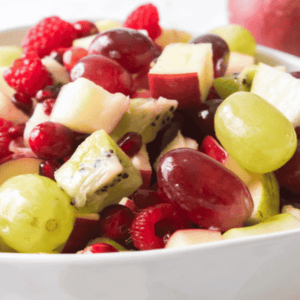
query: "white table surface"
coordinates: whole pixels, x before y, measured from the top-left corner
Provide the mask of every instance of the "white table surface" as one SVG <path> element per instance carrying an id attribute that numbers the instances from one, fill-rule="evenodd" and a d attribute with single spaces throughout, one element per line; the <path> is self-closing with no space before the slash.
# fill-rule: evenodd
<path id="1" fill-rule="evenodd" d="M 35 24 L 43 18 L 48 16 L 55 15 L 67 20 L 71 20 L 88 19 L 95 20 L 103 18 L 110 18 L 123 20 L 127 15 L 139 5 L 151 2 L 157 6 L 159 10 L 161 22 L 161 26 L 168 28 L 180 28 L 189 31 L 203 33 L 215 27 L 228 23 L 227 4 L 227 0 L 154 0 L 152 1 L 132 0 L 49 0 L 45 1 L 41 0 L 0 0 L 1 5 L 0 14 L 0 31 L 21 26 Z"/>

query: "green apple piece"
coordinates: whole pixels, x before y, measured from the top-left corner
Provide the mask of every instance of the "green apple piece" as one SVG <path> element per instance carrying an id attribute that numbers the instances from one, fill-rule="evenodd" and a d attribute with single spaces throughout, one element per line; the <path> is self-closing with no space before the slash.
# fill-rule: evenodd
<path id="1" fill-rule="evenodd" d="M 22 48 L 15 46 L 0 46 L 0 66 L 3 67 L 9 67 L 13 64 L 14 60 L 18 59 L 22 56 L 23 52 Z"/>
<path id="2" fill-rule="evenodd" d="M 117 250 L 121 252 L 128 251 L 130 251 L 115 241 L 109 238 L 105 237 L 99 237 L 89 242 L 86 247 L 99 243 L 105 243 L 110 245 L 117 249 Z"/>
<path id="3" fill-rule="evenodd" d="M 249 55 L 254 56 L 254 55 L 256 51 L 256 42 L 254 37 L 251 32 L 244 27 L 240 25 L 234 24 L 227 24 L 229 25 L 222 26 L 214 29 L 209 32 L 212 33 L 216 34 L 222 38 L 226 41 L 230 50 L 230 52 L 238 52 Z"/>
<path id="4" fill-rule="evenodd" d="M 300 228 L 300 221 L 290 213 L 285 213 L 283 214 L 279 214 L 272 217 L 263 222 L 252 226 L 239 228 L 230 229 L 222 235 L 222 240 L 247 237 L 272 233 L 289 230 Z"/>
<path id="5" fill-rule="evenodd" d="M 142 185 L 142 179 L 139 171 L 134 166 L 131 160 L 117 145 L 104 130 L 99 130 L 90 135 L 84 142 L 79 145 L 72 157 L 55 172 L 55 178 L 59 186 L 64 190 L 72 197 L 74 205 L 80 213 L 97 213 L 108 205 L 118 203 L 123 197 L 127 197 Z"/>
<path id="6" fill-rule="evenodd" d="M 244 68 L 254 65 L 254 56 L 249 55 L 240 53 L 238 52 L 230 52 L 230 54 L 227 68 L 225 74 L 225 75 L 230 74 L 240 73 Z"/>
<path id="7" fill-rule="evenodd" d="M 87 50 L 88 50 L 89 47 L 92 42 L 96 36 L 96 35 L 97 34 L 93 35 L 77 39 L 74 40 L 72 44 L 74 47 L 78 47 L 83 48 Z"/>
<path id="8" fill-rule="evenodd" d="M 179 130 L 175 138 L 165 147 L 157 158 L 155 162 L 153 168 L 154 166 L 155 171 L 157 171 L 157 167 L 160 159 L 164 154 L 174 149 L 183 148 L 191 148 L 197 150 L 198 148 L 198 143 L 192 139 L 188 138 L 186 138 L 182 135 L 180 131 Z"/>
<path id="9" fill-rule="evenodd" d="M 178 230 L 173 233 L 164 247 L 168 249 L 173 248 L 177 248 L 187 246 L 197 245 L 207 243 L 213 242 L 220 241 L 222 240 L 222 236 L 220 231 L 215 230 L 199 229 L 186 229 L 182 230 Z"/>
<path id="10" fill-rule="evenodd" d="M 60 123 L 75 131 L 89 134 L 101 129 L 104 129 L 107 133 L 111 133 L 129 107 L 130 99 L 121 93 L 117 93 L 113 94 L 107 91 L 100 86 L 85 78 L 79 78 L 73 82 L 64 85 L 59 94 L 50 116 L 50 121 Z"/>
<path id="11" fill-rule="evenodd" d="M 279 70 L 275 68 L 259 62 L 258 67 L 252 82 L 251 92 L 259 96 L 264 99 L 279 110 L 295 127 L 300 125 L 300 81 L 288 73 Z"/>

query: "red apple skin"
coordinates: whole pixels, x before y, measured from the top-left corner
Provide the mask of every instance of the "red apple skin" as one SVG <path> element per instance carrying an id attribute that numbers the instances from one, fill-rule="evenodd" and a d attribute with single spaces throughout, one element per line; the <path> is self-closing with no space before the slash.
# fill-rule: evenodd
<path id="1" fill-rule="evenodd" d="M 150 188 L 150 184 L 152 175 L 152 170 L 140 170 L 141 178 L 142 176 L 143 184 L 138 188 L 141 189 L 148 189 Z"/>
<path id="2" fill-rule="evenodd" d="M 97 228 L 99 224 L 99 220 L 93 219 L 89 219 L 82 217 L 76 217 L 73 229 L 61 253 L 75 253 L 85 248 L 88 242 L 93 239 L 97 237 L 95 233 Z"/>
<path id="3" fill-rule="evenodd" d="M 224 165 L 226 160 L 228 156 L 228 154 L 215 139 L 211 136 L 206 136 L 203 141 L 201 146 L 199 150 L 203 153 L 216 160 L 222 164 Z"/>
<path id="4" fill-rule="evenodd" d="M 300 41 L 299 37 L 300 27 L 300 2 L 293 0 L 270 0 L 266 1 L 256 0 L 252 1 L 242 0 L 228 0 L 229 19 L 230 23 L 242 25 L 252 32 L 255 38 L 257 43 L 269 47 L 276 49 L 298 56 L 300 56 Z"/>
<path id="5" fill-rule="evenodd" d="M 201 104 L 201 96 L 199 88 L 199 81 L 197 73 L 173 74 L 157 74 L 149 73 L 148 76 L 149 80 L 149 84 L 152 95 L 152 97 L 157 98 L 161 96 L 170 99 L 174 99 L 178 101 L 178 109 L 183 109 L 199 107 Z"/>

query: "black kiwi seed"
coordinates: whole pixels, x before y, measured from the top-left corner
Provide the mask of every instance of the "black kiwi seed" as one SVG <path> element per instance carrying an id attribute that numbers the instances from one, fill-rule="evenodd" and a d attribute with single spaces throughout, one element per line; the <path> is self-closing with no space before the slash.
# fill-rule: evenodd
<path id="1" fill-rule="evenodd" d="M 120 173 L 119 172 L 118 177 L 122 177 L 122 173 Z"/>
<path id="2" fill-rule="evenodd" d="M 115 153 L 114 152 L 112 149 L 108 151 L 111 153 Z"/>
<path id="3" fill-rule="evenodd" d="M 70 205 L 74 206 L 76 203 L 75 199 L 74 201 L 73 199 L 70 203 Z"/>
<path id="4" fill-rule="evenodd" d="M 169 110 L 172 112 L 173 110 L 174 112 L 174 106 L 171 106 Z"/>
<path id="5" fill-rule="evenodd" d="M 155 120 L 158 120 L 160 117 L 160 115 L 157 115 L 155 118 Z"/>
<path id="6" fill-rule="evenodd" d="M 106 157 L 111 157 L 111 154 L 107 154 Z"/>
<path id="7" fill-rule="evenodd" d="M 126 179 L 127 178 L 130 176 L 126 173 L 125 172 L 122 176 L 122 178 Z"/>
<path id="8" fill-rule="evenodd" d="M 152 122 L 151 125 L 151 126 L 155 127 L 153 126 L 156 126 L 156 123 Z"/>
<path id="9" fill-rule="evenodd" d="M 119 183 L 121 180 L 121 178 L 119 178 L 117 182 Z"/>

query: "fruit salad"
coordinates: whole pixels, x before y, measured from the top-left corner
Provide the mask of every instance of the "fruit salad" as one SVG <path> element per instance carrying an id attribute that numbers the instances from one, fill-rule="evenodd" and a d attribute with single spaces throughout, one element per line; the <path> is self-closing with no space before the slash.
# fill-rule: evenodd
<path id="1" fill-rule="evenodd" d="M 299 72 L 288 73 L 283 66 L 272 66 L 255 62 L 256 43 L 251 33 L 242 26 L 231 24 L 217 28 L 206 34 L 192 36 L 189 32 L 162 28 L 157 7 L 149 3 L 138 7 L 122 22 L 106 19 L 95 22 L 81 20 L 71 23 L 56 16 L 47 17 L 29 29 L 22 40 L 21 46 L 1 46 L 0 52 L 0 251 L 27 253 L 68 253 L 87 254 L 161 249 L 194 245 L 300 228 L 300 155 L 298 139 L 300 120 L 299 97 L 300 93 Z"/>

